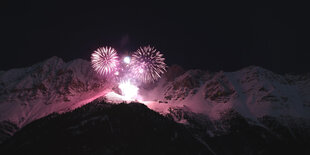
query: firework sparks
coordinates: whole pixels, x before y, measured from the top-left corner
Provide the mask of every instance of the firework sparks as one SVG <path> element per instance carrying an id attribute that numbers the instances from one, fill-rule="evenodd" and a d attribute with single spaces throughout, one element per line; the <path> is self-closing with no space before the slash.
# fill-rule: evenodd
<path id="1" fill-rule="evenodd" d="M 123 59 L 124 63 L 129 64 L 130 62 L 131 61 L 129 56 L 127 56 Z"/>
<path id="2" fill-rule="evenodd" d="M 132 71 L 134 74 L 136 76 L 144 82 L 144 83 L 153 82 L 160 78 L 163 73 L 166 72 L 166 65 L 164 62 L 165 58 L 163 58 L 163 54 L 162 54 L 153 47 L 149 46 L 144 46 L 146 47 L 140 47 L 137 51 L 133 53 L 132 58 L 133 68 L 132 66 Z"/>
<path id="3" fill-rule="evenodd" d="M 139 89 L 137 85 L 144 83 L 154 82 L 160 78 L 162 74 L 166 72 L 166 65 L 164 62 L 163 54 L 162 54 L 153 47 L 149 46 L 141 47 L 130 56 L 126 55 L 119 57 L 115 49 L 111 47 L 103 47 L 99 48 L 92 53 L 91 58 L 92 67 L 97 73 L 113 79 L 113 85 L 118 83 L 118 87 L 121 91 L 121 95 L 112 91 L 110 95 L 111 98 L 118 98 L 124 101 L 143 101 L 142 97 L 137 94 Z M 119 61 L 119 58 L 122 58 L 122 61 Z"/>
<path id="4" fill-rule="evenodd" d="M 118 57 L 115 49 L 111 47 L 100 47 L 102 48 L 98 48 L 91 56 L 92 67 L 93 67 L 96 72 L 102 75 L 106 75 L 116 70 L 118 63 Z"/>
<path id="5" fill-rule="evenodd" d="M 130 82 L 130 80 L 126 81 L 124 81 L 120 83 L 118 87 L 120 88 L 124 99 L 127 100 L 132 100 L 137 97 L 138 91 L 138 87 L 137 87 Z"/>

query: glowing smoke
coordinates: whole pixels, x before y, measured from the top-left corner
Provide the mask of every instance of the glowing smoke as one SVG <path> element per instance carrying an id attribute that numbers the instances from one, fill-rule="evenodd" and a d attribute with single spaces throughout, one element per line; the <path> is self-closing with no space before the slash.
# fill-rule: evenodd
<path id="1" fill-rule="evenodd" d="M 118 87 L 120 88 L 123 96 L 125 100 L 135 100 L 138 94 L 138 87 L 134 86 L 136 85 L 131 84 L 130 80 L 126 81 L 124 81 L 120 83 Z"/>

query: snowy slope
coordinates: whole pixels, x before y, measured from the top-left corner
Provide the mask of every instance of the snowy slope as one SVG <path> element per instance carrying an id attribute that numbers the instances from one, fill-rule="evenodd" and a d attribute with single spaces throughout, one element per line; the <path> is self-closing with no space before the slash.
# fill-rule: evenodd
<path id="1" fill-rule="evenodd" d="M 283 76 L 259 67 L 251 66 L 235 72 L 223 72 L 211 73 L 200 70 L 190 70 L 179 76 L 178 76 L 172 81 L 167 78 L 162 78 L 153 89 L 140 89 L 140 92 L 144 98 L 144 100 L 151 101 L 157 101 L 161 104 L 166 104 L 172 106 L 176 106 L 180 107 L 184 106 L 189 107 L 192 111 L 205 114 L 214 119 L 218 119 L 221 113 L 231 109 L 235 110 L 247 118 L 255 119 L 259 117 L 267 116 L 289 116 L 306 118 L 310 118 L 310 98 L 310 80 L 309 76 L 295 76 L 289 75 Z"/>
<path id="2" fill-rule="evenodd" d="M 104 95 L 109 88 L 109 86 L 105 80 L 94 73 L 89 62 L 79 59 L 65 63 L 61 58 L 53 57 L 49 59 L 27 68 L 13 69 L 0 73 L 0 123 L 11 123 L 15 125 L 19 128 L 32 121 L 45 116 L 54 112 L 64 112 L 78 107 L 93 100 L 98 97 Z"/>
<path id="3" fill-rule="evenodd" d="M 282 153 L 297 154 L 301 152 L 309 152 L 310 136 L 310 74 L 302 75 L 280 75 L 256 66 L 250 66 L 234 72 L 217 72 L 213 73 L 200 70 L 190 70 L 186 71 L 177 65 L 169 67 L 168 72 L 156 83 L 139 86 L 139 97 L 138 101 L 146 105 L 150 110 L 143 105 L 135 103 L 131 104 L 113 104 L 124 102 L 123 98 L 111 83 L 94 73 L 89 62 L 79 59 L 65 63 L 59 58 L 54 57 L 27 68 L 14 69 L 0 72 L 0 144 L 5 140 L 9 139 L 5 145 L 11 151 L 22 151 L 26 149 L 36 152 L 36 148 L 46 149 L 47 143 L 52 145 L 59 144 L 59 148 L 65 148 L 68 152 L 75 150 L 79 152 L 81 148 L 89 154 L 88 150 L 97 151 L 96 146 L 102 148 L 102 142 L 113 148 L 119 148 L 113 151 L 123 150 L 119 146 L 136 146 L 132 139 L 145 145 L 143 138 L 150 136 L 159 129 L 163 128 L 159 135 L 164 135 L 172 130 L 171 134 L 162 137 L 154 136 L 151 141 L 147 137 L 149 146 L 163 144 L 178 137 L 175 131 L 181 129 L 186 129 L 187 136 L 196 138 L 182 141 L 191 143 L 186 145 L 185 150 L 202 145 L 204 149 L 213 154 L 279 154 L 279 149 Z M 98 151 L 110 151 L 112 149 L 108 147 Z M 166 127 L 173 123 L 176 127 Z M 113 141 L 105 138 L 112 136 Z M 56 114 L 48 115 L 52 113 L 63 113 L 60 115 Z M 76 136 L 83 139 L 77 141 Z M 58 151 L 56 148 L 51 151 Z"/>
<path id="4" fill-rule="evenodd" d="M 145 86 L 140 86 L 139 94 L 143 98 L 141 102 L 145 104 L 150 108 L 160 113 L 169 114 L 174 109 L 186 107 L 190 111 L 206 115 L 211 119 L 216 120 L 220 119 L 222 114 L 228 111 L 233 110 L 239 113 L 244 117 L 255 121 L 265 116 L 279 117 L 280 116 L 289 116 L 310 119 L 310 75 L 280 75 L 259 67 L 253 66 L 248 67 L 235 72 L 220 72 L 212 73 L 200 70 L 191 70 L 185 71 L 180 67 L 175 65 L 168 68 L 168 72 L 156 83 Z M 55 112 L 58 113 L 69 111 L 90 102 L 98 97 L 105 96 L 106 99 L 111 95 L 112 85 L 103 78 L 94 73 L 89 62 L 81 59 L 75 60 L 65 63 L 61 58 L 53 57 L 42 62 L 26 68 L 13 69 L 0 72 L 0 144 L 4 137 L 10 136 L 20 128 L 35 120 Z M 187 123 L 186 120 L 179 120 L 179 122 Z M 112 97 L 117 97 L 117 93 L 115 96 L 112 91 Z M 118 100 L 110 97 L 111 101 Z"/>

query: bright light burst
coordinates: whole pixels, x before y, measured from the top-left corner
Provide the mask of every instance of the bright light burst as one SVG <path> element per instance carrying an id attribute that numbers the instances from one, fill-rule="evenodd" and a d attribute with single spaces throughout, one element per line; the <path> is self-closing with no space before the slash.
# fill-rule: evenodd
<path id="1" fill-rule="evenodd" d="M 99 48 L 93 52 L 91 56 L 91 60 L 92 66 L 96 72 L 102 75 L 109 75 L 108 77 L 112 76 L 113 78 L 114 84 L 118 84 L 118 86 L 121 91 L 122 96 L 117 96 L 122 98 L 122 100 L 129 101 L 138 100 L 138 92 L 139 88 L 135 85 L 133 83 L 137 84 L 153 82 L 159 79 L 162 74 L 166 72 L 166 65 L 164 62 L 163 54 L 162 54 L 153 47 L 149 46 L 141 47 L 130 56 L 126 56 L 122 58 L 123 60 L 119 62 L 119 57 L 115 49 L 111 47 L 103 47 Z M 114 82 L 118 81 L 117 83 Z"/>
<path id="2" fill-rule="evenodd" d="M 91 58 L 92 66 L 96 72 L 102 75 L 106 75 L 116 70 L 118 63 L 118 58 L 117 53 L 115 49 L 111 47 L 100 47 L 102 48 L 98 48 L 91 56 Z"/>
<path id="3" fill-rule="evenodd" d="M 131 69 L 135 76 L 136 76 L 144 82 L 144 83 L 153 82 L 160 78 L 163 73 L 166 72 L 166 65 L 164 62 L 165 58 L 163 58 L 163 54 L 162 54 L 153 47 L 149 46 L 143 46 L 145 47 L 140 47 L 137 51 L 133 53 L 132 58 L 133 68 Z"/>
<path id="4" fill-rule="evenodd" d="M 131 63 L 129 62 L 131 61 L 129 56 L 127 56 L 122 60 L 127 64 Z"/>
<path id="5" fill-rule="evenodd" d="M 126 81 L 124 81 L 120 83 L 118 87 L 120 88 L 123 96 L 125 100 L 132 100 L 136 98 L 138 93 L 138 87 L 134 86 L 136 85 L 131 84 L 130 80 Z"/>

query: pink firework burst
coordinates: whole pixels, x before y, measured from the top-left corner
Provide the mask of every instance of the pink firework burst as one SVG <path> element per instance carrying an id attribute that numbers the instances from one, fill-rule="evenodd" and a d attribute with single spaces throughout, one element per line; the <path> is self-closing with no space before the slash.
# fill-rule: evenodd
<path id="1" fill-rule="evenodd" d="M 96 72 L 102 75 L 106 75 L 114 71 L 116 71 L 118 63 L 119 63 L 117 53 L 115 49 L 111 47 L 102 47 L 95 50 L 91 56 L 91 60 L 92 66 Z"/>
<path id="2" fill-rule="evenodd" d="M 140 47 L 137 51 L 133 53 L 132 58 L 133 67 L 131 69 L 134 75 L 141 79 L 144 83 L 153 82 L 159 79 L 164 72 L 166 72 L 166 65 L 164 62 L 165 58 L 163 58 L 163 54 L 162 54 L 153 47 L 149 46 Z"/>

